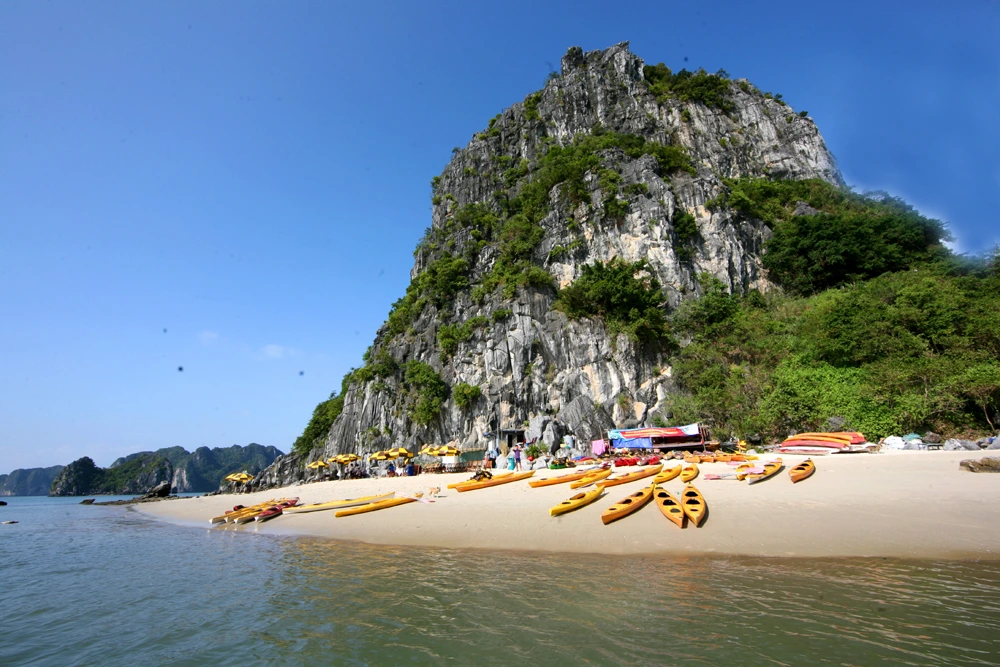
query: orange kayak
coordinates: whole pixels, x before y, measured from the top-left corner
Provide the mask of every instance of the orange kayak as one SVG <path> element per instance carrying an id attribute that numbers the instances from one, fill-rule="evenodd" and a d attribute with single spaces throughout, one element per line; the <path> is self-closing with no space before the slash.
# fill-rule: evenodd
<path id="1" fill-rule="evenodd" d="M 609 478 L 601 482 L 606 488 L 635 481 L 658 474 L 662 469 L 662 463 L 658 465 L 623 475 L 617 478 Z"/>
<path id="2" fill-rule="evenodd" d="M 633 493 L 607 509 L 602 514 L 602 520 L 605 525 L 616 520 L 623 518 L 639 510 L 644 506 L 652 499 L 655 485 L 650 486 Z"/>
<path id="3" fill-rule="evenodd" d="M 686 519 L 686 515 L 676 497 L 665 489 L 656 486 L 654 489 L 654 499 L 662 514 L 680 528 L 684 528 Z"/>
<path id="4" fill-rule="evenodd" d="M 685 514 L 697 528 L 703 521 L 707 512 L 707 505 L 701 493 L 693 485 L 688 484 L 685 488 L 682 494 L 682 508 Z"/>
<path id="5" fill-rule="evenodd" d="M 579 480 L 596 472 L 593 468 L 588 470 L 582 471 L 542 479 L 532 480 L 529 484 L 532 488 L 536 488 L 563 483 Z"/>
<path id="6" fill-rule="evenodd" d="M 600 481 L 610 476 L 613 471 L 609 468 L 592 472 L 591 474 L 587 475 L 580 479 L 571 483 L 571 488 L 574 489 L 580 488 Z"/>

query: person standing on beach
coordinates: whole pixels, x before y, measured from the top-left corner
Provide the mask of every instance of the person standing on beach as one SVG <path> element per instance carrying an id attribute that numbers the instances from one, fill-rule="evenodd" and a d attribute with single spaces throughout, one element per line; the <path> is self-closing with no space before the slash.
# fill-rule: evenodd
<path id="1" fill-rule="evenodd" d="M 516 471 L 522 471 L 521 462 L 521 455 L 522 447 L 521 443 L 516 443 L 511 450 L 511 455 L 513 456 L 514 466 L 512 469 Z"/>

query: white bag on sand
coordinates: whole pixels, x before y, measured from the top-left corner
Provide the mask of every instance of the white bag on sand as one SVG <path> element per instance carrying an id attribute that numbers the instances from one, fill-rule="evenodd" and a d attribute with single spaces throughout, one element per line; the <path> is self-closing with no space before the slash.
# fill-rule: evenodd
<path id="1" fill-rule="evenodd" d="M 906 443 L 901 437 L 897 436 L 890 436 L 885 439 L 883 443 L 883 447 L 890 449 L 902 450 L 905 447 Z"/>

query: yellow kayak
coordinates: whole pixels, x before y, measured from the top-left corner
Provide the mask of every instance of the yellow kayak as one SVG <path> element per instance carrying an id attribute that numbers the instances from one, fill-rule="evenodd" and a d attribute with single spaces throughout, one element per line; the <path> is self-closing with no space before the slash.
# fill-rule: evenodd
<path id="1" fill-rule="evenodd" d="M 457 486 L 456 489 L 459 493 L 471 490 L 475 490 L 522 480 L 532 476 L 535 471 L 528 471 L 526 472 L 516 473 L 508 475 L 494 477 L 490 479 L 477 482 L 471 482 Z"/>
<path id="2" fill-rule="evenodd" d="M 661 484 L 671 480 L 681 474 L 682 469 L 682 465 L 676 465 L 661 472 L 654 478 L 653 483 L 656 484 Z"/>
<path id="3" fill-rule="evenodd" d="M 336 512 L 334 516 L 338 518 L 385 509 L 412 502 L 416 502 L 419 497 L 404 497 L 393 498 L 381 501 L 369 503 L 348 509 L 344 509 Z"/>
<path id="4" fill-rule="evenodd" d="M 778 458 L 770 462 L 764 464 L 764 472 L 757 474 L 750 474 L 746 475 L 749 486 L 765 480 L 777 474 L 784 466 L 781 458 Z"/>
<path id="5" fill-rule="evenodd" d="M 662 514 L 668 519 L 676 524 L 679 528 L 684 528 L 686 516 L 681 506 L 676 497 L 667 490 L 654 485 L 654 499 Z"/>
<path id="6" fill-rule="evenodd" d="M 550 516 L 556 516 L 573 511 L 591 503 L 596 500 L 603 494 L 604 490 L 603 485 L 598 484 L 594 489 L 577 494 L 553 507 L 550 510 Z"/>
<path id="7" fill-rule="evenodd" d="M 699 469 L 696 463 L 691 463 L 683 468 L 680 474 L 680 477 L 683 482 L 688 482 L 692 480 L 698 476 L 699 472 Z"/>
<path id="8" fill-rule="evenodd" d="M 805 479 L 812 475 L 815 471 L 815 465 L 810 459 L 806 459 L 791 469 L 789 471 L 789 475 L 794 484 L 795 483 Z"/>
<path id="9" fill-rule="evenodd" d="M 446 487 L 449 489 L 455 489 L 461 486 L 468 484 L 476 483 L 481 480 L 472 479 L 466 480 L 450 484 Z M 491 479 L 495 479 L 508 476 L 513 473 L 509 471 L 499 472 L 492 475 Z"/>
<path id="10" fill-rule="evenodd" d="M 650 486 L 640 490 L 632 494 L 611 506 L 602 513 L 602 520 L 605 525 L 616 520 L 623 518 L 637 511 L 647 504 L 653 497 L 655 485 Z"/>
<path id="11" fill-rule="evenodd" d="M 570 488 L 574 489 L 584 487 L 604 479 L 610 476 L 613 471 L 609 468 L 595 471 L 572 483 L 571 484 Z"/>
<path id="12" fill-rule="evenodd" d="M 635 481 L 658 474 L 662 469 L 662 463 L 656 465 L 626 474 L 620 477 L 607 479 L 602 483 L 606 488 Z"/>
<path id="13" fill-rule="evenodd" d="M 682 493 L 682 508 L 684 513 L 696 527 L 702 523 L 707 513 L 707 505 L 701 493 L 693 485 L 688 484 Z"/>
<path id="14" fill-rule="evenodd" d="M 363 497 L 352 499 L 337 500 L 292 507 L 283 510 L 283 514 L 296 513 L 303 513 L 333 509 L 342 509 L 390 499 L 395 496 L 395 492 L 391 492 L 386 494 Z"/>
<path id="15" fill-rule="evenodd" d="M 532 488 L 536 488 L 563 483 L 577 481 L 598 471 L 591 469 L 586 470 L 542 479 L 532 480 L 529 484 Z"/>

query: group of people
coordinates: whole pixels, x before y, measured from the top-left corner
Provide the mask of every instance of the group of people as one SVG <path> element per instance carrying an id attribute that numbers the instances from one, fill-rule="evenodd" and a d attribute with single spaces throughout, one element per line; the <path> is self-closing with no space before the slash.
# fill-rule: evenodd
<path id="1" fill-rule="evenodd" d="M 390 477 L 409 476 L 413 476 L 417 474 L 416 466 L 411 460 L 404 466 L 397 467 L 394 463 L 389 463 L 386 469 L 386 476 Z"/>
<path id="2" fill-rule="evenodd" d="M 509 470 L 516 471 L 526 470 L 530 468 L 525 451 L 528 445 L 527 441 L 521 440 L 513 445 L 510 449 L 506 458 L 506 466 Z M 497 461 L 500 456 L 498 451 L 491 447 L 486 450 L 484 455 L 483 464 L 484 468 L 489 469 L 497 468 Z"/>

